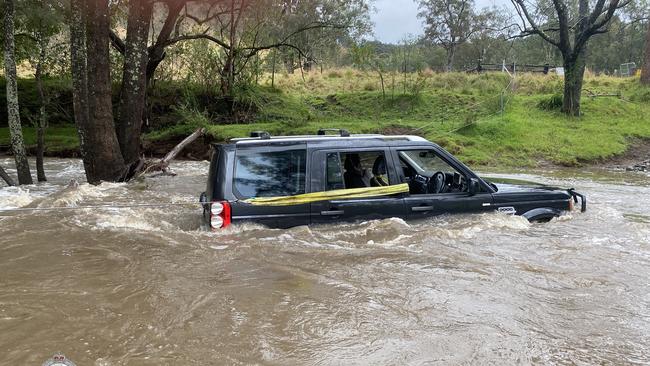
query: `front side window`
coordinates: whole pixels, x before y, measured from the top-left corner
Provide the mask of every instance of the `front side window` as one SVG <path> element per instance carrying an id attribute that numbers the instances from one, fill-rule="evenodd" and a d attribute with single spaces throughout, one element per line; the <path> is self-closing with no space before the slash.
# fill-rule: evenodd
<path id="1" fill-rule="evenodd" d="M 403 181 L 409 184 L 410 194 L 422 194 L 455 193 L 466 192 L 468 188 L 465 177 L 452 166 L 441 158 L 434 150 L 403 150 L 398 153 L 402 171 Z"/>
<path id="2" fill-rule="evenodd" d="M 236 191 L 243 197 L 269 197 L 295 195 L 305 193 L 306 161 L 306 150 L 276 151 L 266 152 L 237 150 L 234 183 Z"/>

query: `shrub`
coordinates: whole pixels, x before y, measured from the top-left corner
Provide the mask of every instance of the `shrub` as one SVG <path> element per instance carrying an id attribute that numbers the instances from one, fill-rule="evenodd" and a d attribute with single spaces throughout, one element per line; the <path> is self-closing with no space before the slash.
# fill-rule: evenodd
<path id="1" fill-rule="evenodd" d="M 559 94 L 553 94 L 551 97 L 545 98 L 539 101 L 537 105 L 538 108 L 544 110 L 560 110 L 563 104 L 563 95 Z"/>
<path id="2" fill-rule="evenodd" d="M 342 76 L 342 74 L 337 70 L 330 70 L 332 71 L 328 71 L 327 76 L 329 78 L 341 78 Z"/>
<path id="3" fill-rule="evenodd" d="M 363 90 L 368 91 L 372 91 L 376 90 L 376 87 L 374 83 L 370 82 L 365 82 L 363 86 Z"/>

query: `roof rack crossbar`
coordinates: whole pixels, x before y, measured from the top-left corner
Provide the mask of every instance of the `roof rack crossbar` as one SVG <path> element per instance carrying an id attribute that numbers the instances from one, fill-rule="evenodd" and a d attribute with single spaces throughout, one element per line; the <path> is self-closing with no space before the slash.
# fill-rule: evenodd
<path id="1" fill-rule="evenodd" d="M 338 132 L 341 137 L 349 137 L 350 135 L 349 131 L 345 130 L 347 129 L 327 128 L 320 128 L 317 133 L 317 135 L 321 136 L 326 135 L 326 132 L 331 131 L 333 131 Z"/>
<path id="2" fill-rule="evenodd" d="M 253 138 L 266 139 L 270 139 L 271 137 L 270 133 L 269 133 L 266 131 L 253 131 L 250 133 L 250 137 Z"/>

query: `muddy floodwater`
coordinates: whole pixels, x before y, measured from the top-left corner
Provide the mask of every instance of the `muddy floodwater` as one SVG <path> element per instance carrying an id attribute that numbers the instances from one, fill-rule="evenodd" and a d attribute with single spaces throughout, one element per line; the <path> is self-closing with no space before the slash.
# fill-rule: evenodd
<path id="1" fill-rule="evenodd" d="M 40 365 L 56 352 L 62 352 L 78 365 L 214 365 L 228 364 L 299 365 L 596 364 L 650 364 L 650 175 L 639 173 L 593 170 L 551 170 L 513 174 L 483 173 L 487 176 L 529 180 L 574 188 L 588 195 L 589 209 L 545 224 L 530 224 L 522 218 L 493 214 L 436 217 L 416 224 L 394 219 L 328 226 L 273 230 L 254 225 L 235 226 L 218 233 L 200 231 L 200 207 L 180 203 L 196 201 L 205 184 L 208 162 L 179 162 L 172 165 L 177 177 L 160 177 L 138 182 L 64 188 L 70 179 L 84 180 L 80 161 L 47 159 L 46 172 L 50 182 L 33 186 L 0 188 L 0 207 L 67 207 L 106 204 L 176 203 L 172 206 L 41 211 L 0 212 L 0 365 Z M 0 157 L 0 165 L 12 168 L 12 159 Z"/>

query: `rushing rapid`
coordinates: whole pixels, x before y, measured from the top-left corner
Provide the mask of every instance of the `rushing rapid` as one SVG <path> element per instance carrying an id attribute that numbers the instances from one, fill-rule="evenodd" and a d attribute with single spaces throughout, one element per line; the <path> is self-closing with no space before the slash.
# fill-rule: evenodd
<path id="1" fill-rule="evenodd" d="M 0 209 L 34 208 L 38 210 L 0 211 L 0 364 L 40 364 L 59 351 L 79 365 L 244 364 L 650 364 L 650 177 L 644 173 L 567 169 L 515 174 L 484 174 L 493 177 L 529 180 L 566 187 L 577 186 L 590 200 L 587 213 L 576 212 L 544 224 L 529 224 L 524 218 L 495 214 L 443 216 L 415 223 L 394 219 L 337 225 L 273 230 L 255 225 L 233 226 L 219 233 L 200 231 L 201 213 L 197 195 L 205 189 L 207 162 L 177 162 L 171 167 L 179 176 L 150 178 L 125 184 L 67 185 L 71 179 L 84 181 L 80 160 L 48 159 L 45 170 L 50 182 L 29 187 L 0 187 Z M 160 207 L 104 207 L 100 209 L 66 209 L 79 206 L 152 204 L 167 204 Z M 4 157 L 0 165 L 10 168 L 12 160 Z"/>

